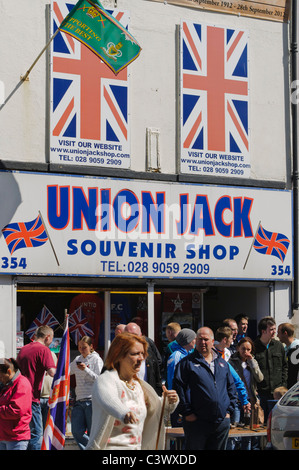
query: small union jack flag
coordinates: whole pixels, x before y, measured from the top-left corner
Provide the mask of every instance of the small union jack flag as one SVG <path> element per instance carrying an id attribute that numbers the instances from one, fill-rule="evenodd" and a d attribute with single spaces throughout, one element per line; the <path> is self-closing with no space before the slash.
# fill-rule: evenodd
<path id="1" fill-rule="evenodd" d="M 26 222 L 12 223 L 5 226 L 2 230 L 4 236 L 9 250 L 12 256 L 15 250 L 28 247 L 36 247 L 42 245 L 48 241 L 48 236 L 41 217 L 39 214 L 38 217 L 30 222 Z"/>
<path id="2" fill-rule="evenodd" d="M 49 408 L 41 450 L 63 450 L 65 442 L 66 426 L 67 412 L 69 404 L 70 378 L 70 347 L 69 334 L 68 317 L 67 315 L 65 328 L 61 343 L 61 347 L 55 375 L 53 379 L 52 387 L 48 403 Z"/>
<path id="3" fill-rule="evenodd" d="M 253 246 L 254 249 L 260 253 L 268 255 L 272 255 L 278 257 L 283 263 L 287 253 L 289 245 L 290 245 L 290 241 L 284 234 L 272 232 L 266 230 L 260 225 L 258 230 L 256 236 Z"/>
<path id="4" fill-rule="evenodd" d="M 45 305 L 43 308 L 25 333 L 28 335 L 31 340 L 35 333 L 37 328 L 41 326 L 46 325 L 52 328 L 59 325 L 59 323 L 54 316 Z"/>
<path id="5" fill-rule="evenodd" d="M 79 341 L 84 335 L 92 337 L 94 336 L 94 334 L 84 314 L 83 314 L 81 306 L 75 310 L 70 316 L 69 321 L 70 329 L 70 333 L 76 345 L 77 345 Z"/>

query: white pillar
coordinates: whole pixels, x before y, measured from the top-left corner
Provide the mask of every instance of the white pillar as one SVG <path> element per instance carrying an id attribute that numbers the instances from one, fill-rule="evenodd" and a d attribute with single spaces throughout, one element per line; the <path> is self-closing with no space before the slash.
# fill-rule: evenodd
<path id="1" fill-rule="evenodd" d="M 275 309 L 274 316 L 277 326 L 281 323 L 288 322 L 294 324 L 293 320 L 291 292 L 291 283 L 287 282 L 275 282 L 275 288 L 274 292 L 275 298 Z"/>
<path id="2" fill-rule="evenodd" d="M 269 287 L 269 304 L 270 308 L 269 315 L 273 317 L 275 316 L 275 288 L 273 283 L 271 283 Z"/>
<path id="3" fill-rule="evenodd" d="M 147 294 L 148 302 L 148 337 L 155 341 L 155 335 L 154 314 L 154 284 L 151 280 L 151 282 L 148 282 L 148 290 Z"/>
<path id="4" fill-rule="evenodd" d="M 105 358 L 106 356 L 111 343 L 111 300 L 110 291 L 105 291 L 104 297 L 105 311 L 105 323 L 104 321 L 105 329 L 105 337 L 104 342 L 105 340 L 104 351 Z"/>
<path id="5" fill-rule="evenodd" d="M 17 308 L 16 290 L 16 286 L 13 277 L 9 276 L 0 276 L 0 296 L 1 300 L 0 307 L 0 339 L 4 344 L 6 357 L 14 357 L 15 359 L 17 353 L 16 348 L 16 314 Z"/>

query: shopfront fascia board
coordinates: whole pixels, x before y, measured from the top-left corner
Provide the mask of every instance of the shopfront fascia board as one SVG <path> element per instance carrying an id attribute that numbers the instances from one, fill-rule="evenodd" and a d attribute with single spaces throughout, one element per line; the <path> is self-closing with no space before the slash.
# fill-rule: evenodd
<path id="1" fill-rule="evenodd" d="M 60 276 L 136 279 L 195 280 L 226 280 L 291 281 L 293 277 L 293 246 L 292 191 L 256 188 L 136 180 L 43 173 L 1 171 L 0 176 L 1 198 L 0 221 L 2 233 L 0 240 L 0 273 L 13 275 Z"/>

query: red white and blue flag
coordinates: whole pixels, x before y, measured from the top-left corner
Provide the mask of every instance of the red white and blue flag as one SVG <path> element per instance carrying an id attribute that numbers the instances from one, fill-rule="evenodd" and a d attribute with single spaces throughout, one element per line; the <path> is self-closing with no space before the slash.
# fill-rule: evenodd
<path id="1" fill-rule="evenodd" d="M 70 379 L 70 346 L 68 320 L 68 316 L 67 315 L 65 328 L 61 343 L 60 353 L 59 354 L 55 376 L 54 376 L 48 404 L 49 409 L 46 423 L 41 450 L 63 450 L 65 442 L 66 426 L 67 414 L 69 403 Z"/>
<path id="2" fill-rule="evenodd" d="M 198 24 L 187 21 L 181 24 L 181 149 L 183 157 L 193 157 L 202 151 L 201 160 L 206 153 L 215 155 L 228 154 L 247 156 L 249 151 L 248 98 L 248 35 L 245 31 L 229 28 Z"/>
<path id="3" fill-rule="evenodd" d="M 26 222 L 12 223 L 5 226 L 2 230 L 4 236 L 9 250 L 11 255 L 15 252 L 13 251 L 23 248 L 37 247 L 42 245 L 48 241 L 48 236 L 44 225 L 42 219 L 39 214 L 38 217 L 30 222 Z"/>
<path id="4" fill-rule="evenodd" d="M 253 245 L 253 247 L 256 251 L 262 254 L 271 255 L 275 256 L 280 259 L 281 262 L 284 262 L 290 244 L 290 240 L 284 234 L 265 230 L 260 224 Z"/>
<path id="5" fill-rule="evenodd" d="M 81 306 L 78 308 L 71 314 L 69 318 L 70 332 L 71 336 L 77 346 L 79 340 L 84 336 L 94 337 L 94 333 L 91 327 L 82 311 L 82 307 Z"/>
<path id="6" fill-rule="evenodd" d="M 129 158 L 117 158 L 120 148 L 126 156 L 129 151 L 128 94 L 128 72 L 126 68 L 117 75 L 87 47 L 68 34 L 60 31 L 54 39 L 52 53 L 51 108 L 51 121 L 50 154 L 51 161 L 61 163 L 62 154 L 64 164 L 82 164 L 87 165 L 129 167 Z M 53 33 L 55 33 L 61 22 L 69 13 L 76 2 L 63 0 L 52 0 L 52 11 Z M 128 26 L 129 18 L 128 13 L 115 10 L 110 12 L 124 27 Z M 110 152 L 116 149 L 114 157 Z"/>
<path id="7" fill-rule="evenodd" d="M 49 310 L 46 306 L 43 306 L 43 308 L 27 330 L 25 333 L 31 340 L 34 335 L 36 331 L 36 329 L 42 326 L 46 325 L 52 328 L 59 325 L 59 323 L 55 317 Z"/>

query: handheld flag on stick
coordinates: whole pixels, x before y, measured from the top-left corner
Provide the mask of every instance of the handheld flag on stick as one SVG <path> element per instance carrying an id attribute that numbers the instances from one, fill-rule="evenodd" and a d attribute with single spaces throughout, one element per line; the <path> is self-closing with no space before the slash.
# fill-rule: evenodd
<path id="1" fill-rule="evenodd" d="M 45 428 L 41 450 L 63 450 L 65 442 L 66 426 L 67 413 L 69 402 L 70 378 L 70 343 L 69 338 L 68 315 L 66 315 L 65 329 L 63 334 L 56 372 L 53 381 L 48 405 L 49 407 L 48 415 Z"/>
<path id="2" fill-rule="evenodd" d="M 54 316 L 45 305 L 44 305 L 42 309 L 30 326 L 25 333 L 31 340 L 34 335 L 36 331 L 36 329 L 40 327 L 41 326 L 46 325 L 52 328 L 55 326 L 59 325 L 59 323 Z"/>
<path id="3" fill-rule="evenodd" d="M 116 74 L 125 68 L 139 56 L 141 50 L 140 46 L 133 36 L 111 15 L 104 9 L 99 0 L 79 0 L 70 12 L 61 23 L 59 27 L 26 73 L 21 79 L 25 81 L 33 67 L 50 44 L 59 31 L 69 34 L 81 42 L 91 50 Z"/>
<path id="4" fill-rule="evenodd" d="M 163 399 L 161 411 L 158 428 L 158 432 L 157 434 L 155 450 L 158 450 L 160 435 L 161 435 L 161 431 L 164 414 L 165 405 L 166 399 L 166 394 L 164 391 L 163 395 Z"/>
<path id="5" fill-rule="evenodd" d="M 94 336 L 94 334 L 84 314 L 83 314 L 81 306 L 75 310 L 70 316 L 69 320 L 70 328 L 70 332 L 71 336 L 75 343 L 77 345 L 79 341 L 82 337 L 86 335 L 92 337 Z"/>

